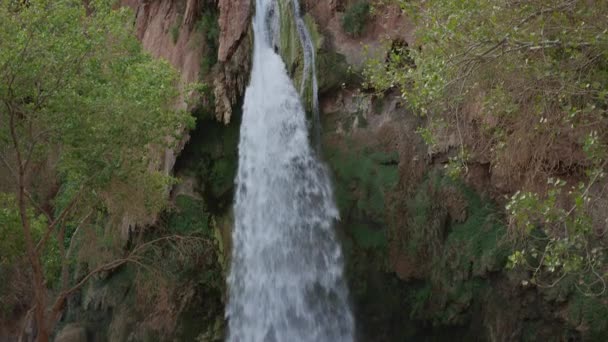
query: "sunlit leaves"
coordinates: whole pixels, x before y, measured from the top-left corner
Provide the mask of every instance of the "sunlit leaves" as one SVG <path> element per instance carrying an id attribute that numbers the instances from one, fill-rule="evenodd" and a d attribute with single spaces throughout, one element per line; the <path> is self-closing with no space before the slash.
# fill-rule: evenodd
<path id="1" fill-rule="evenodd" d="M 454 176 L 462 175 L 469 161 L 489 163 L 492 176 L 509 185 L 512 195 L 506 208 L 511 224 L 511 232 L 520 243 L 509 264 L 530 266 L 533 276 L 526 282 L 547 285 L 566 276 L 574 275 L 597 286 L 587 292 L 598 293 L 597 285 L 605 285 L 606 266 L 598 266 L 604 257 L 605 241 L 596 237 L 598 209 L 593 209 L 593 191 L 603 181 L 607 160 L 608 76 L 608 3 L 604 1 L 518 1 L 474 0 L 454 1 L 436 0 L 422 1 L 396 0 L 409 18 L 415 20 L 416 38 L 408 47 L 396 48 L 387 42 L 386 55 L 371 56 L 364 71 L 369 86 L 379 93 L 398 90 L 413 113 L 426 117 L 426 126 L 417 130 L 432 149 L 447 135 L 457 136 L 459 141 L 443 148 L 457 148 L 458 153 L 451 156 L 445 170 Z M 436 122 L 443 122 L 448 129 L 440 130 L 433 129 Z M 568 177 L 570 183 L 557 179 L 556 175 Z M 410 58 L 413 63 L 402 63 Z M 547 179 L 547 189 L 542 188 Z"/>
<path id="2" fill-rule="evenodd" d="M 16 123 L 22 150 L 35 144 L 37 153 L 32 155 L 41 162 L 51 154 L 59 153 L 56 169 L 64 182 L 71 183 L 74 189 L 85 187 L 86 193 L 94 195 L 117 181 L 136 186 L 131 191 L 146 191 L 145 184 L 155 184 L 159 181 L 144 181 L 145 177 L 156 177 L 147 170 L 156 162 L 153 157 L 174 142 L 182 128 L 191 124 L 191 118 L 184 112 L 174 110 L 177 98 L 177 73 L 164 61 L 158 61 L 143 53 L 128 24 L 132 15 L 127 9 L 112 9 L 113 1 L 90 1 L 86 10 L 82 1 L 28 1 L 26 5 L 15 5 L 10 1 L 2 1 L 0 8 L 0 44 L 1 100 L 11 105 L 20 116 Z M 7 126 L 2 124 L 0 137 L 8 137 Z M 163 196 L 163 191 L 154 185 L 153 194 Z M 1 115 L 3 124 L 10 114 L 3 111 Z"/>
<path id="3" fill-rule="evenodd" d="M 569 190 L 569 194 L 573 201 L 571 208 L 566 210 L 559 206 L 557 202 L 566 186 L 566 181 L 550 178 L 548 182 L 550 187 L 546 196 L 542 197 L 534 193 L 524 193 L 518 192 L 512 196 L 506 207 L 512 227 L 519 235 L 519 239 L 524 248 L 516 251 L 509 257 L 508 268 L 522 268 L 530 271 L 530 283 L 543 287 L 551 287 L 567 276 L 574 277 L 585 294 L 592 295 L 602 295 L 606 289 L 606 276 L 600 272 L 608 258 L 601 241 L 593 238 L 593 224 L 588 205 L 591 199 L 586 186 L 582 184 Z"/>

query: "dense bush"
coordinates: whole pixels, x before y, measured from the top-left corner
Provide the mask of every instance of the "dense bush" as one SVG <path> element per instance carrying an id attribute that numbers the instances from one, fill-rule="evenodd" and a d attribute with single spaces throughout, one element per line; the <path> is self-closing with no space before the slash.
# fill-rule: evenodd
<path id="1" fill-rule="evenodd" d="M 401 47 L 391 50 L 386 57 L 370 60 L 365 71 L 369 84 L 380 93 L 389 89 L 399 89 L 410 108 L 426 118 L 429 124 L 419 130 L 434 151 L 450 149 L 454 151 L 447 168 L 451 175 L 466 174 L 470 162 L 488 164 L 493 183 L 502 184 L 501 193 L 511 198 L 506 210 L 510 217 L 510 233 L 517 246 L 509 264 L 529 270 L 529 278 L 524 282 L 542 287 L 551 286 L 565 277 L 575 276 L 577 288 L 587 294 L 605 294 L 608 277 L 605 204 L 607 199 L 605 178 L 608 137 L 608 35 L 605 29 L 608 4 L 604 1 L 547 1 L 504 2 L 491 0 L 441 1 L 400 1 L 403 9 L 417 21 L 416 48 Z M 446 142 L 448 136 L 454 136 L 456 141 Z M 403 62 L 410 59 L 415 63 L 410 66 Z"/>

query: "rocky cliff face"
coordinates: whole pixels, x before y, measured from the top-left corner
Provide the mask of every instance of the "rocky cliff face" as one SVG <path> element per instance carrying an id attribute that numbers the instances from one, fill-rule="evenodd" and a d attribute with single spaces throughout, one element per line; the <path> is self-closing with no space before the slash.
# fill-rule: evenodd
<path id="1" fill-rule="evenodd" d="M 133 9 L 135 14 L 134 23 L 138 39 L 142 42 L 143 48 L 155 57 L 166 59 L 180 72 L 181 86 L 199 81 L 200 63 L 205 47 L 201 32 L 197 32 L 195 28 L 195 20 L 200 18 L 202 8 L 198 5 L 198 1 L 170 1 L 124 0 L 122 4 Z M 182 102 L 178 104 L 179 108 L 186 109 L 185 99 L 187 94 L 183 95 Z"/>
<path id="2" fill-rule="evenodd" d="M 122 0 L 121 5 L 130 7 L 135 13 L 134 23 L 138 39 L 142 42 L 144 49 L 156 57 L 166 59 L 179 71 L 182 96 L 175 108 L 179 110 L 188 110 L 197 104 L 188 103 L 193 94 L 186 89 L 187 85 L 201 81 L 205 83 L 213 83 L 215 98 L 216 117 L 227 124 L 230 120 L 233 107 L 243 92 L 248 78 L 249 60 L 251 4 L 248 0 L 231 1 L 227 0 L 216 1 L 194 0 L 171 1 L 163 0 Z M 165 171 L 171 171 L 175 162 L 176 155 L 183 147 L 183 143 L 174 151 L 166 151 L 164 165 Z M 209 58 L 220 63 L 212 69 L 214 62 L 204 61 Z M 209 12 L 214 15 L 205 17 Z M 214 38 L 216 43 L 209 42 Z"/>
<path id="3" fill-rule="evenodd" d="M 219 4 L 220 14 L 219 19 L 220 35 L 218 55 L 219 64 L 216 69 L 216 75 L 213 81 L 216 113 L 216 118 L 226 124 L 230 123 L 233 112 L 233 108 L 243 94 L 248 81 L 251 62 L 252 32 L 250 28 L 252 4 L 249 0 L 221 0 Z"/>
<path id="4" fill-rule="evenodd" d="M 167 60 L 178 70 L 180 75 L 179 86 L 181 90 L 181 97 L 175 105 L 175 110 L 193 110 L 198 107 L 214 107 L 215 117 L 226 124 L 230 122 L 234 107 L 242 95 L 249 75 L 251 34 L 249 28 L 251 13 L 251 4 L 248 0 L 230 1 L 182 0 L 178 1 L 158 0 L 123 0 L 120 5 L 130 7 L 134 12 L 134 23 L 135 31 L 145 50 L 155 57 Z M 153 167 L 162 170 L 168 174 L 172 173 L 177 157 L 189 139 L 189 132 L 184 132 L 183 137 L 173 149 L 152 152 L 157 155 Z M 128 232 L 136 226 L 147 226 L 153 224 L 156 219 L 156 214 L 147 218 L 134 217 L 124 215 L 121 230 L 126 240 Z M 206 93 L 200 94 L 191 90 L 190 85 L 198 82 L 208 87 L 202 92 L 213 92 L 212 98 Z"/>
<path id="5" fill-rule="evenodd" d="M 247 34 L 251 20 L 251 2 L 248 0 L 223 0 L 219 2 L 220 15 L 219 19 L 220 33 L 220 41 L 218 53 L 218 58 L 220 62 L 227 62 L 238 48 L 240 44 Z"/>

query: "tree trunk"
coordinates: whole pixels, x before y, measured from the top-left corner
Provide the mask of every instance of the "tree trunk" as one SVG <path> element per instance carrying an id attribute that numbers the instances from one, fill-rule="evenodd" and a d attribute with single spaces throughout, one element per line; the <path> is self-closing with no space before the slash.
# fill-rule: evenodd
<path id="1" fill-rule="evenodd" d="M 47 327 L 45 314 L 46 306 L 46 291 L 44 283 L 44 277 L 41 263 L 32 238 L 30 223 L 27 216 L 27 209 L 25 203 L 25 191 L 23 181 L 23 173 L 20 169 L 19 180 L 19 209 L 25 238 L 27 252 L 32 268 L 35 299 L 35 318 L 38 335 L 37 341 L 42 342 L 49 342 L 49 335 Z"/>
<path id="2" fill-rule="evenodd" d="M 38 334 L 37 341 L 42 342 L 49 342 L 49 337 L 45 316 L 46 304 L 46 291 L 44 281 L 44 276 L 42 266 L 33 240 L 31 228 L 27 212 L 25 186 L 25 178 L 26 173 L 24 161 L 21 154 L 21 150 L 18 137 L 15 126 L 15 113 L 12 107 L 9 103 L 5 103 L 9 111 L 10 117 L 10 129 L 13 146 L 17 160 L 18 170 L 17 180 L 18 184 L 18 205 L 26 246 L 26 252 L 32 268 L 32 274 L 35 299 L 34 305 L 35 307 L 35 318 Z"/>

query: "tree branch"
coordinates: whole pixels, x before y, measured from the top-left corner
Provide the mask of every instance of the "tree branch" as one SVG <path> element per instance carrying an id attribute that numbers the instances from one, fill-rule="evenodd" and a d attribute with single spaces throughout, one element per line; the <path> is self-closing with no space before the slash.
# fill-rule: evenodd
<path id="1" fill-rule="evenodd" d="M 93 211 L 92 209 L 88 214 L 83 217 L 77 226 L 77 227 L 72 235 L 68 249 L 66 254 L 66 258 L 70 258 L 72 252 L 75 239 L 83 223 L 92 215 Z"/>
<path id="2" fill-rule="evenodd" d="M 43 238 L 38 242 L 36 246 L 36 250 L 38 251 L 44 247 L 48 240 L 55 227 L 67 216 L 70 211 L 75 205 L 84 186 L 81 187 L 81 188 L 71 201 L 66 208 L 64 208 L 58 217 L 54 220 L 49 223 L 47 230 Z"/>
<path id="3" fill-rule="evenodd" d="M 538 10 L 522 20 L 519 23 L 516 27 L 520 27 L 529 21 L 535 18 L 543 15 L 549 13 L 562 10 L 573 5 L 576 1 L 565 1 L 557 6 L 545 9 Z"/>

